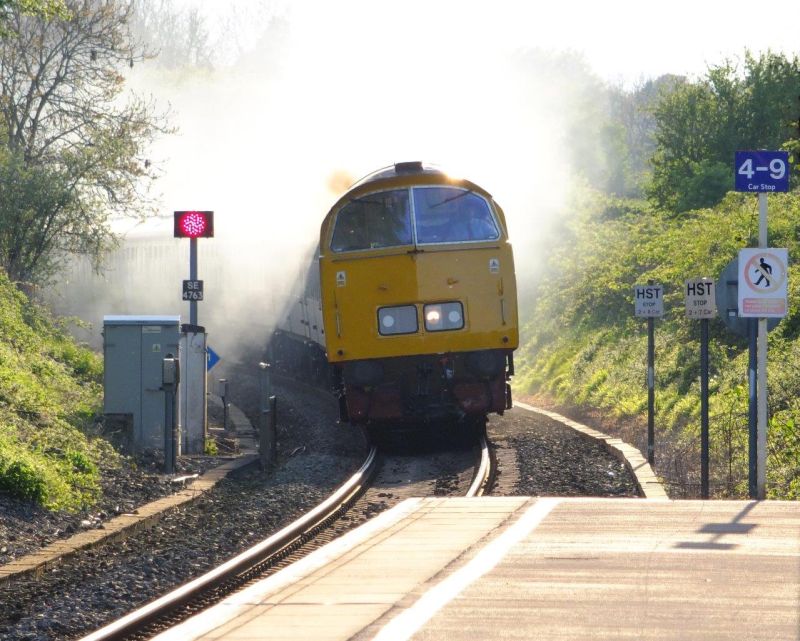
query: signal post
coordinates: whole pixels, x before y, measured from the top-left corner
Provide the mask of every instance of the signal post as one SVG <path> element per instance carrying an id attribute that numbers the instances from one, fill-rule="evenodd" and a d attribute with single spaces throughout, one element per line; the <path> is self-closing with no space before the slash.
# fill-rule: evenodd
<path id="1" fill-rule="evenodd" d="M 197 302 L 203 299 L 203 281 L 198 279 L 197 238 L 210 238 L 214 236 L 214 211 L 174 211 L 174 238 L 190 238 L 189 275 L 189 281 L 183 281 L 183 300 L 188 300 L 190 305 L 190 325 L 198 325 Z"/>
<path id="2" fill-rule="evenodd" d="M 190 323 L 182 326 L 181 355 L 181 367 L 183 374 L 180 381 L 182 418 L 184 423 L 184 451 L 191 454 L 204 453 L 207 428 L 207 405 L 206 401 L 208 358 L 205 328 L 198 325 L 198 302 L 203 300 L 203 281 L 198 279 L 198 238 L 210 238 L 214 236 L 213 211 L 174 211 L 174 238 L 188 238 L 190 242 L 189 263 L 189 280 L 183 280 L 182 299 L 189 302 L 190 312 Z"/>

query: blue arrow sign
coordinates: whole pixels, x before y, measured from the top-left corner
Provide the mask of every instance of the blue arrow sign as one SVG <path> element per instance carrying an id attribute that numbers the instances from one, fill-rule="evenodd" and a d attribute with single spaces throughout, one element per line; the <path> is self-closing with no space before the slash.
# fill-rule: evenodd
<path id="1" fill-rule="evenodd" d="M 209 346 L 207 349 L 207 372 L 211 370 L 222 358 Z"/>
<path id="2" fill-rule="evenodd" d="M 760 151 L 736 151 L 735 156 L 735 190 L 745 192 L 787 192 L 789 188 L 789 171 L 788 152 L 759 150 Z"/>

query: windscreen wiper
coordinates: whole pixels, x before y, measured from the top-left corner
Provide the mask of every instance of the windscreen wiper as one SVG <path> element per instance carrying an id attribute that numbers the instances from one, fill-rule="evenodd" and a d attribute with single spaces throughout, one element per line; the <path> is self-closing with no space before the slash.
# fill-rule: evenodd
<path id="1" fill-rule="evenodd" d="M 437 207 L 464 197 L 474 192 L 472 190 L 467 190 L 455 196 L 445 199 L 440 202 L 430 206 L 429 209 L 432 209 Z"/>

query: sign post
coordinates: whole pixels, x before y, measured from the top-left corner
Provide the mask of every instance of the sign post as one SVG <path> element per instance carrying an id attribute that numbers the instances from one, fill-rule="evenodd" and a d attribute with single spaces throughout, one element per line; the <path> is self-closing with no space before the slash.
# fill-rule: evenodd
<path id="1" fill-rule="evenodd" d="M 634 286 L 634 295 L 635 317 L 647 317 L 648 329 L 648 355 L 647 372 L 648 406 L 647 455 L 650 466 L 654 465 L 654 340 L 654 319 L 663 316 L 663 287 L 649 280 L 647 285 L 640 285 Z"/>
<path id="2" fill-rule="evenodd" d="M 735 191 L 758 193 L 759 203 L 759 241 L 757 250 L 749 249 L 739 251 L 739 316 L 758 318 L 757 359 L 757 464 L 756 499 L 766 499 L 767 362 L 767 318 L 783 317 L 786 313 L 786 269 L 788 262 L 788 250 L 768 250 L 767 203 L 767 193 L 786 192 L 789 187 L 789 174 L 788 151 L 736 151 L 735 156 Z M 782 268 L 782 274 L 774 273 L 776 268 Z"/>
<path id="3" fill-rule="evenodd" d="M 710 318 L 716 315 L 716 300 L 714 290 L 714 281 L 706 277 L 685 281 L 684 293 L 687 317 L 700 320 L 701 372 L 701 498 L 709 499 L 709 406 L 708 400 L 709 364 L 708 353 L 709 331 L 708 326 Z"/>
<path id="4" fill-rule="evenodd" d="M 719 318 L 730 331 L 747 339 L 749 348 L 748 373 L 748 421 L 749 497 L 755 499 L 757 496 L 756 480 L 757 474 L 757 454 L 756 450 L 757 430 L 757 348 L 758 318 L 740 318 L 738 298 L 739 278 L 739 260 L 737 255 L 723 269 L 716 284 L 716 303 Z M 771 331 L 777 326 L 780 319 L 770 317 L 767 321 L 767 332 Z"/>
<path id="5" fill-rule="evenodd" d="M 759 224 L 759 247 L 740 250 L 739 265 L 738 309 L 741 317 L 758 319 L 757 338 L 756 395 L 757 415 L 756 458 L 756 498 L 763 500 L 766 496 L 766 442 L 767 420 L 767 346 L 768 318 L 782 318 L 787 312 L 788 249 L 766 248 L 766 214 L 765 210 Z M 766 198 L 765 194 L 759 194 L 759 199 Z"/>

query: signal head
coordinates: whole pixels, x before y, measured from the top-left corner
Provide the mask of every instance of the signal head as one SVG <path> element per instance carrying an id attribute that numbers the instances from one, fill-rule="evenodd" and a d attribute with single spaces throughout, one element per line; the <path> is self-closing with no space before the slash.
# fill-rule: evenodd
<path id="1" fill-rule="evenodd" d="M 209 238 L 214 236 L 213 221 L 213 211 L 174 211 L 174 237 L 179 238 Z"/>

